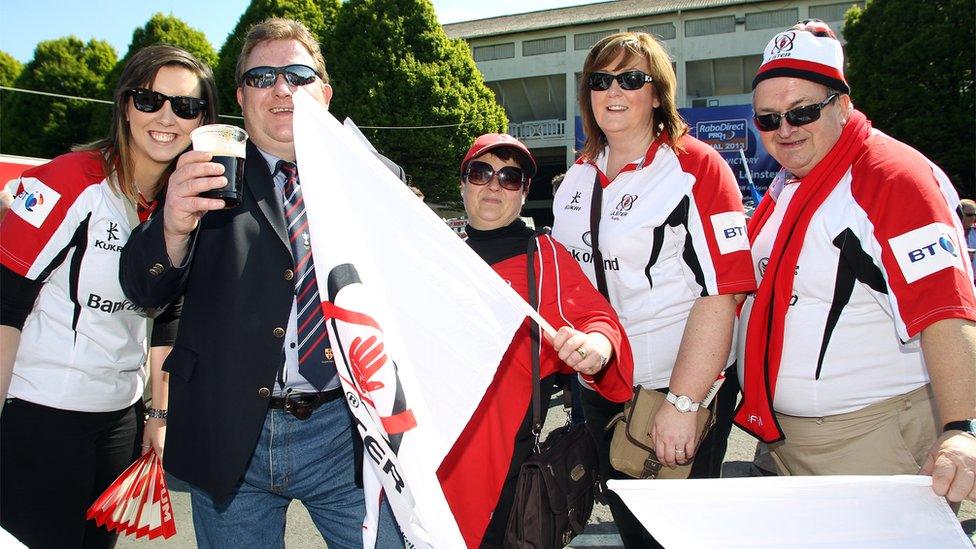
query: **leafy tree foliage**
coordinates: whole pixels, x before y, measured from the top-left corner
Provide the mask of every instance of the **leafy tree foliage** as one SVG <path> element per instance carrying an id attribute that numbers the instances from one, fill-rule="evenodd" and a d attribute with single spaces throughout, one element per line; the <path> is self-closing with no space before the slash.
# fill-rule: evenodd
<path id="1" fill-rule="evenodd" d="M 0 131 L 0 149 L 6 153 L 49 158 L 64 152 L 71 146 L 92 139 L 89 130 L 93 120 L 110 116 L 111 106 L 79 100 L 55 98 L 16 92 L 5 102 Z M 92 40 L 86 43 L 74 36 L 40 42 L 35 49 L 33 60 L 27 64 L 15 82 L 15 87 L 82 97 L 106 97 L 104 79 L 116 63 L 117 55 L 113 47 L 106 41 Z"/>
<path id="2" fill-rule="evenodd" d="M 438 21 L 430 0 L 350 0 L 342 6 L 329 47 L 330 57 L 328 61 L 335 91 L 330 109 L 339 116 L 348 116 L 361 126 L 428 126 L 422 129 L 363 130 L 382 153 L 404 166 L 416 186 L 432 201 L 458 200 L 458 164 L 475 137 L 486 132 L 506 130 L 507 121 L 504 111 L 485 84 L 465 42 L 448 39 Z"/>
<path id="3" fill-rule="evenodd" d="M 976 179 L 976 127 L 973 123 L 976 106 L 976 91 L 974 87 L 974 67 L 976 63 L 976 11 L 971 0 L 934 0 L 920 4 L 912 0 L 868 0 L 864 8 L 848 12 L 843 33 L 848 43 L 845 48 L 849 63 L 848 76 L 856 106 L 867 114 L 876 127 L 918 149 L 945 170 L 962 194 L 973 196 Z"/>
<path id="4" fill-rule="evenodd" d="M 235 27 L 228 36 L 219 53 L 219 60 L 215 70 L 215 75 L 222 114 L 241 114 L 236 99 L 237 84 L 234 77 L 237 59 L 241 50 L 248 31 L 253 25 L 271 17 L 282 17 L 302 21 L 314 35 L 321 37 L 326 28 L 326 24 L 321 6 L 328 6 L 333 12 L 338 9 L 339 0 L 252 0 L 245 12 L 241 16 Z"/>
<path id="5" fill-rule="evenodd" d="M 9 54 L 3 51 L 0 51 L 0 85 L 10 87 L 12 87 L 16 79 L 22 71 L 23 66 L 19 61 Z"/>
<path id="6" fill-rule="evenodd" d="M 177 46 L 191 53 L 212 68 L 216 67 L 218 58 L 216 52 L 203 32 L 190 26 L 178 17 L 156 13 L 147 22 L 144 26 L 135 29 L 128 51 L 115 67 L 106 83 L 106 90 L 111 94 L 125 64 L 131 56 L 146 46 L 158 44 L 167 44 Z"/>

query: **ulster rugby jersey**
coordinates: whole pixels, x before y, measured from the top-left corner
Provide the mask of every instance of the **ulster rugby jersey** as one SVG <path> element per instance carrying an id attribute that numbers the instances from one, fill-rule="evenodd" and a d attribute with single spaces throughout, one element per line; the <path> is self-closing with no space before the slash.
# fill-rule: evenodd
<path id="1" fill-rule="evenodd" d="M 13 206 L 0 228 L 0 263 L 25 278 L 44 282 L 36 302 L 23 328 L 8 396 L 60 409 L 93 412 L 119 410 L 132 404 L 141 396 L 146 378 L 141 367 L 145 361 L 146 316 L 124 297 L 119 280 L 119 257 L 131 229 L 124 198 L 114 193 L 106 180 L 99 155 L 87 152 L 67 154 L 23 173 Z"/>
<path id="2" fill-rule="evenodd" d="M 569 170 L 554 199 L 554 237 L 568 249 L 595 285 L 590 244 L 590 200 L 596 176 L 600 177 L 603 188 L 599 246 L 603 256 L 610 300 L 630 338 L 634 359 L 634 383 L 651 388 L 667 387 L 690 310 L 697 297 L 753 291 L 756 287 L 751 265 L 741 195 L 731 170 L 715 150 L 694 138 L 685 135 L 679 142 L 685 151 L 677 153 L 660 138 L 650 146 L 645 156 L 624 167 L 611 183 L 604 174 L 607 158 L 606 151 L 593 163 L 580 160 Z"/>
<path id="3" fill-rule="evenodd" d="M 776 412 L 805 417 L 820 417 L 855 411 L 876 402 L 908 392 L 929 382 L 917 334 L 934 322 L 948 318 L 976 319 L 973 277 L 963 242 L 961 224 L 954 211 L 959 205 L 958 195 L 944 173 L 911 148 L 875 130 L 866 142 L 866 152 L 858 158 L 812 218 L 799 256 L 790 308 L 786 318 L 783 352 L 773 403 Z M 770 188 L 776 207 L 753 243 L 755 277 L 761 281 L 777 229 L 800 183 L 783 184 L 782 173 Z M 750 295 L 741 311 L 740 330 L 746 330 L 753 301 Z M 745 332 L 738 339 L 740 360 L 744 353 Z"/>

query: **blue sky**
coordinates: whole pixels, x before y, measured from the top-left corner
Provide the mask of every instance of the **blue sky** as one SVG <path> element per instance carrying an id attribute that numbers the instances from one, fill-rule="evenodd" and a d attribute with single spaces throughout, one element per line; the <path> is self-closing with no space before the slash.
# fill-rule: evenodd
<path id="1" fill-rule="evenodd" d="M 172 13 L 194 27 L 203 31 L 216 49 L 220 47 L 248 4 L 250 0 L 154 0 L 148 1 L 114 0 L 0 0 L 0 48 L 22 62 L 29 61 L 38 42 L 72 34 L 86 41 L 92 38 L 107 40 L 113 45 L 120 57 L 126 53 L 134 29 L 143 25 L 155 12 Z M 486 0 L 473 2 L 469 0 L 433 0 L 440 22 L 446 23 L 560 7 L 593 3 L 602 0 Z"/>

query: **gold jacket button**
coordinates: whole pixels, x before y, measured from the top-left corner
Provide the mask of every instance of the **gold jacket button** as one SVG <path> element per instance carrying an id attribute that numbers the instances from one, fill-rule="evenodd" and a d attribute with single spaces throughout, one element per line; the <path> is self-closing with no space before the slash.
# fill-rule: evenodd
<path id="1" fill-rule="evenodd" d="M 273 331 L 273 335 L 277 338 L 283 338 L 285 334 L 285 330 L 284 329 L 280 327 L 276 327 Z"/>
<path id="2" fill-rule="evenodd" d="M 267 387 L 263 387 L 259 389 L 257 393 L 259 397 L 266 398 L 270 396 L 270 391 Z"/>
<path id="3" fill-rule="evenodd" d="M 294 271 L 290 269 L 286 269 L 284 272 L 284 279 L 287 281 L 291 281 L 294 277 Z"/>
<path id="4" fill-rule="evenodd" d="M 158 276 L 162 274 L 165 268 L 162 264 L 156 262 L 149 270 L 150 274 L 154 276 Z"/>

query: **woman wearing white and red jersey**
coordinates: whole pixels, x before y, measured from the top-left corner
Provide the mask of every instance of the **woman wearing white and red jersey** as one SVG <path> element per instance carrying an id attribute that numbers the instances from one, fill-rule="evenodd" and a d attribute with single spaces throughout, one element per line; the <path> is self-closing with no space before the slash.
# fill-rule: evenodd
<path id="1" fill-rule="evenodd" d="M 15 202 L 0 226 L 0 282 L 4 288 L 0 306 L 0 396 L 7 398 L 0 421 L 0 525 L 31 548 L 114 547 L 116 535 L 85 520 L 86 509 L 139 453 L 138 433 L 143 431 L 143 452 L 151 446 L 161 455 L 165 426 L 166 384 L 160 367 L 175 333 L 174 315 L 158 318 L 152 339 L 153 408 L 143 430 L 142 399 L 145 383 L 147 314 L 126 299 L 119 283 L 119 255 L 132 229 L 152 212 L 157 194 L 175 165 L 174 159 L 188 147 L 192 129 L 217 119 L 212 71 L 186 51 L 170 46 L 152 46 L 135 53 L 124 68 L 114 95 L 112 133 L 105 139 L 23 173 Z"/>
<path id="2" fill-rule="evenodd" d="M 518 218 L 536 165 L 528 149 L 521 142 L 505 134 L 485 134 L 476 140 L 461 163 L 462 194 L 469 223 L 466 229 L 470 247 L 524 298 L 528 296 L 527 244 L 534 238 L 538 242 L 535 257 L 539 314 L 559 330 L 550 345 L 543 344 L 539 352 L 542 399 L 547 402 L 554 373 L 580 373 L 584 383 L 611 401 L 622 402 L 630 397 L 632 366 L 630 349 L 619 320 L 605 299 L 592 287 L 565 249 L 548 236 L 538 236 Z M 445 496 L 468 547 L 501 547 L 513 502 L 519 470 L 530 452 L 534 440 L 531 431 L 532 357 L 530 324 L 527 320 L 516 334 L 480 404 L 438 470 Z"/>
<path id="3" fill-rule="evenodd" d="M 554 199 L 554 237 L 566 246 L 591 280 L 597 281 L 593 252 L 601 252 L 608 298 L 620 316 L 632 343 L 635 367 L 634 384 L 667 392 L 675 405 L 660 408 L 651 433 L 658 457 L 668 466 L 682 464 L 698 454 L 691 476 L 702 477 L 718 476 L 730 426 L 730 417 L 737 387 L 728 381 L 718 398 L 719 424 L 698 449 L 694 410 L 702 400 L 720 373 L 730 365 L 735 311 L 734 295 L 754 289 L 741 195 L 729 167 L 713 149 L 691 137 L 675 106 L 675 77 L 669 57 L 659 43 L 649 34 L 625 32 L 606 37 L 594 46 L 586 58 L 578 97 L 587 140 L 578 162 L 569 170 Z M 610 436 L 602 428 L 621 408 L 586 390 L 583 400 L 588 422 L 602 447 L 602 459 L 607 460 Z M 649 547 L 657 544 L 612 492 L 609 502 L 626 547 Z M 591 208 L 595 191 L 603 195 L 599 205 L 597 250 L 592 249 Z M 604 463 L 605 478 L 621 478 Z"/>

